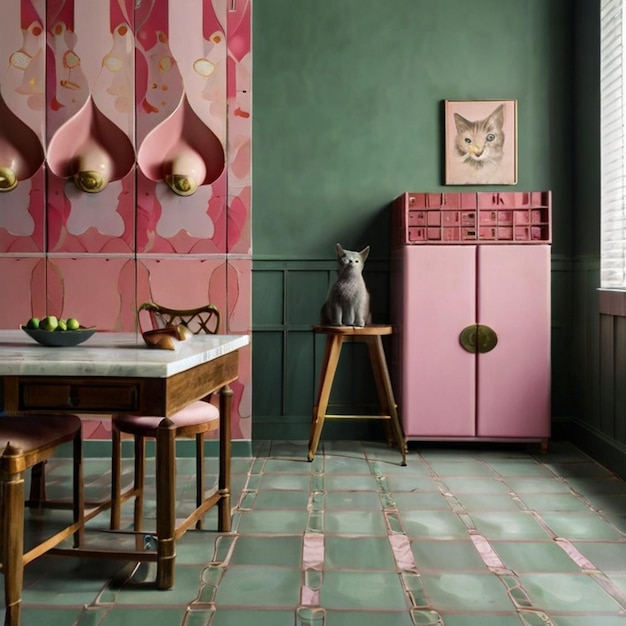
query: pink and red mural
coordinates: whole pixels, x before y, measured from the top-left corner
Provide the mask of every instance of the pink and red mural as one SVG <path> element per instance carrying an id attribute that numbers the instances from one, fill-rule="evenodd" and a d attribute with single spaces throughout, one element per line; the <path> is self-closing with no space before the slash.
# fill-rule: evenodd
<path id="1" fill-rule="evenodd" d="M 171 306 L 191 307 L 211 301 L 223 310 L 224 333 L 250 332 L 251 254 L 251 12 L 250 0 L 185 0 L 184 11 L 176 0 L 155 0 L 138 3 L 133 0 L 4 0 L 0 36 L 0 61 L 5 69 L 0 76 L 0 288 L 7 297 L 0 313 L 0 328 L 15 328 L 31 316 L 74 316 L 102 331 L 135 331 L 137 304 L 149 299 Z M 245 350 L 235 391 L 233 437 L 251 439 L 250 352 Z M 108 421 L 90 419 L 85 422 L 86 438 L 109 438 Z"/>

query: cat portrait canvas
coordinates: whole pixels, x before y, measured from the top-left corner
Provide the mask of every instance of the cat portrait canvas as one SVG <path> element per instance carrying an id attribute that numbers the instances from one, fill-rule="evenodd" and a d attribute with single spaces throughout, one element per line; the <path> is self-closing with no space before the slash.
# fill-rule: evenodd
<path id="1" fill-rule="evenodd" d="M 445 184 L 457 185 L 517 184 L 517 100 L 459 101 L 445 100 Z"/>

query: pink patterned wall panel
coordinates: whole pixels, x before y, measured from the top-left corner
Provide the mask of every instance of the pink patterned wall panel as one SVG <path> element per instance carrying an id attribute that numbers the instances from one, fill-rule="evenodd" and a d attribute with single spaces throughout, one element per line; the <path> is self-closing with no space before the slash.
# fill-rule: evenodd
<path id="1" fill-rule="evenodd" d="M 12 295 L 0 313 L 0 327 L 13 328 L 34 315 L 77 316 L 83 324 L 96 326 L 102 331 L 135 331 L 137 303 L 151 299 L 176 306 L 215 302 L 224 313 L 223 332 L 248 333 L 251 326 L 251 87 L 250 0 L 185 0 L 185 12 L 176 0 L 107 0 L 3 0 L 3 17 L 0 21 L 0 58 L 8 69 L 0 77 L 0 168 L 9 166 L 18 172 L 18 185 L 0 196 L 0 289 Z M 251 438 L 251 350 L 241 351 L 240 378 L 234 385 L 234 438 Z M 87 419 L 85 439 L 109 439 L 111 429 L 108 420 Z M 0 185 L 12 183 L 10 178 L 0 169 Z"/>
<path id="2" fill-rule="evenodd" d="M 16 188 L 9 192 L 0 194 L 0 253 L 34 253 L 43 252 L 44 248 L 45 204 L 45 181 L 44 171 L 42 167 L 30 178 L 20 182 Z"/>
<path id="3" fill-rule="evenodd" d="M 251 151 L 252 121 L 252 64 L 251 41 L 251 0 L 240 0 L 234 4 L 235 10 L 228 11 L 228 58 L 229 68 L 227 80 L 229 134 L 228 139 L 228 176 L 229 188 L 228 237 L 227 248 L 229 252 L 249 254 L 251 250 L 251 223 L 249 218 L 251 207 Z"/>
<path id="4" fill-rule="evenodd" d="M 138 304 L 144 301 L 151 300 L 166 306 L 186 308 L 203 305 L 210 302 L 216 305 L 222 312 L 226 312 L 226 300 L 225 279 L 226 265 L 224 257 L 211 257 L 201 258 L 180 256 L 167 258 L 148 257 L 139 259 L 137 265 L 137 283 Z M 224 326 L 221 332 L 226 332 Z"/>
<path id="5" fill-rule="evenodd" d="M 151 300 L 166 306 L 189 308 L 202 305 L 208 302 L 215 304 L 222 313 L 222 325 L 220 333 L 247 333 L 249 328 L 250 296 L 250 261 L 238 261 L 235 268 L 224 256 L 207 258 L 186 257 L 170 258 L 143 258 L 138 261 L 137 285 L 138 303 Z M 249 425 L 251 406 L 250 394 L 251 358 L 248 350 L 240 355 L 239 380 L 233 387 L 234 394 L 233 411 L 233 438 L 241 438 L 244 432 L 251 434 L 251 429 Z M 242 330 L 233 328 L 232 323 L 233 318 L 241 324 Z"/>
<path id="6" fill-rule="evenodd" d="M 84 326 L 94 326 L 103 331 L 125 331 L 134 329 L 128 327 L 128 320 L 124 322 L 122 312 L 124 302 L 133 303 L 132 309 L 135 310 L 134 302 L 135 286 L 129 279 L 129 274 L 134 273 L 134 260 L 121 257 L 110 257 L 90 256 L 73 258 L 54 258 L 48 260 L 47 283 L 48 301 L 47 312 L 61 318 L 76 317 Z"/>
<path id="7" fill-rule="evenodd" d="M 65 2 L 51 2 L 47 4 L 47 18 L 49 59 L 47 79 L 48 186 L 51 192 L 48 203 L 48 250 L 59 252 L 131 252 L 134 240 L 133 225 L 134 203 L 134 108 L 133 104 L 134 78 L 133 2 L 129 0 L 93 3 L 88 0 L 69 0 Z"/>
<path id="8" fill-rule="evenodd" d="M 226 37 L 224 25 L 226 10 L 224 2 L 213 4 L 200 0 L 188 0 L 183 11 L 171 0 L 160 0 L 144 10 L 137 22 L 137 129 L 138 163 L 141 173 L 138 177 L 138 253 L 226 253 L 225 242 L 227 185 L 225 167 L 226 131 Z"/>
<path id="9" fill-rule="evenodd" d="M 229 259 L 227 266 L 226 278 L 227 282 L 226 286 L 226 290 L 228 302 L 227 332 L 235 334 L 246 334 L 251 332 L 250 324 L 251 294 L 252 263 L 250 259 Z"/>
<path id="10" fill-rule="evenodd" d="M 0 252 L 22 253 L 43 251 L 44 241 L 44 200 L 43 181 L 44 141 L 45 34 L 43 14 L 44 0 L 6 0 L 3 4 L 2 26 L 0 40 L 0 62 L 4 68 L 0 84 Z"/>
<path id="11" fill-rule="evenodd" d="M 0 257 L 0 291 L 6 296 L 0 310 L 0 328 L 16 329 L 20 324 L 24 324 L 31 316 L 41 316 L 42 312 L 46 310 L 45 287 L 45 261 L 39 257 L 21 257 L 15 255 L 11 256 Z"/>

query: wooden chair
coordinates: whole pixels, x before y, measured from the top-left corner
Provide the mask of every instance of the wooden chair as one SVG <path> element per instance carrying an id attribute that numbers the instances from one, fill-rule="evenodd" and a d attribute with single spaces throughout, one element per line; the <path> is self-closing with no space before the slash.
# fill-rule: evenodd
<path id="1" fill-rule="evenodd" d="M 156 458 L 157 474 L 156 495 L 157 587 L 161 589 L 171 588 L 174 583 L 175 540 L 195 523 L 196 528 L 202 528 L 202 518 L 214 501 L 205 497 L 204 442 L 205 433 L 219 430 L 220 410 L 206 398 L 193 402 L 170 417 L 121 415 L 112 417 L 112 503 L 110 529 L 119 529 L 122 503 L 134 497 L 134 530 L 141 532 L 143 528 L 144 489 L 146 456 L 145 447 L 146 439 L 154 439 L 156 443 Z M 220 330 L 220 312 L 213 304 L 191 309 L 171 309 L 148 301 L 139 307 L 138 314 L 141 331 L 182 324 L 196 334 L 204 333 L 215 334 Z M 196 510 L 176 526 L 176 456 L 175 439 L 196 437 Z M 121 433 L 134 437 L 134 484 L 123 493 L 121 483 Z"/>
<path id="2" fill-rule="evenodd" d="M 4 576 L 5 606 L 5 626 L 19 626 L 22 597 L 24 567 L 30 562 L 48 552 L 73 535 L 75 548 L 82 542 L 84 526 L 84 505 L 81 421 L 76 415 L 58 415 L 16 415 L 0 417 L 0 487 L 1 491 L 0 508 L 1 531 L 0 536 L 0 563 Z M 53 455 L 57 447 L 65 442 L 73 442 L 73 497 L 71 505 L 48 500 L 28 504 L 32 507 L 36 506 L 58 508 L 71 506 L 73 511 L 72 522 L 51 536 L 37 540 L 37 545 L 25 547 L 24 542 L 25 507 L 24 474 L 26 470 L 43 463 Z"/>

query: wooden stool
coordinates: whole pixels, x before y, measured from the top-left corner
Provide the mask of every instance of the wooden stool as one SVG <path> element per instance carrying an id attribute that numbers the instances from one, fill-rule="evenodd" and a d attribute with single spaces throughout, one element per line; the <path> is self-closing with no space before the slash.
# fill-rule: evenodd
<path id="1" fill-rule="evenodd" d="M 402 465 L 406 466 L 406 445 L 401 424 L 399 418 L 381 339 L 382 335 L 391 335 L 393 330 L 391 325 L 374 325 L 365 327 L 339 326 L 313 326 L 313 333 L 327 334 L 327 339 L 316 405 L 313 409 L 313 417 L 309 443 L 308 460 L 312 461 L 317 449 L 325 419 L 379 419 L 390 420 L 392 435 L 402 455 Z M 327 414 L 330 395 L 342 347 L 345 341 L 366 343 L 374 376 L 382 414 L 364 415 L 337 415 Z"/>
<path id="2" fill-rule="evenodd" d="M 230 494 L 226 487 L 230 458 L 230 436 L 224 415 L 229 414 L 233 394 L 229 387 L 220 391 L 220 409 L 210 403 L 208 398 L 192 402 L 169 417 L 155 416 L 115 415 L 112 420 L 112 453 L 111 510 L 110 529 L 120 529 L 122 503 L 134 497 L 133 529 L 141 538 L 143 531 L 144 501 L 146 470 L 146 440 L 151 439 L 156 441 L 156 536 L 157 566 L 156 585 L 158 589 L 169 589 L 174 586 L 176 542 L 193 524 L 200 530 L 203 526 L 203 517 L 214 504 L 218 503 L 218 531 L 229 532 L 231 523 Z M 211 304 L 191 309 L 173 309 L 151 302 L 145 302 L 138 308 L 139 324 L 143 332 L 148 329 L 142 325 L 142 315 L 151 322 L 150 330 L 165 329 L 171 326 L 183 325 L 194 334 L 218 334 L 221 317 L 220 310 Z M 196 455 L 196 508 L 183 519 L 177 508 L 176 487 L 176 440 L 180 438 L 194 438 Z M 204 436 L 211 432 L 219 432 L 220 460 L 219 489 L 209 495 L 205 492 Z M 132 486 L 122 492 L 122 432 L 134 437 L 134 481 Z"/>

